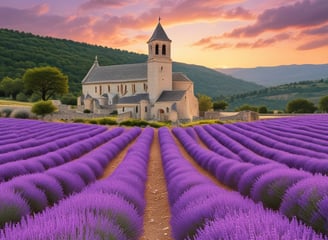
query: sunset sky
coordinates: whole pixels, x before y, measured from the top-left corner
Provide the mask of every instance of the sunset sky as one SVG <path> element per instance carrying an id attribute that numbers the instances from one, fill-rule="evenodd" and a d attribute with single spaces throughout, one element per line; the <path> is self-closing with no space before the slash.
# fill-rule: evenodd
<path id="1" fill-rule="evenodd" d="M 172 42 L 172 57 L 174 61 L 203 65 L 211 68 L 236 67 L 273 66 L 279 65 L 312 63 L 310 64 L 328 63 L 328 0 L 191 0 L 0 0 L 0 28 L 13 29 L 45 36 L 68 39 L 142 53 L 147 53 L 147 42 L 157 24 L 160 15 L 162 25 Z"/>

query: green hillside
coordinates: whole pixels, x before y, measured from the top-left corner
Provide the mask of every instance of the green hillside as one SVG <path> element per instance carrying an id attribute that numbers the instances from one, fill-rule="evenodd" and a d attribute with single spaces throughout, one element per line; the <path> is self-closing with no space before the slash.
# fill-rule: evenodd
<path id="1" fill-rule="evenodd" d="M 320 79 L 322 80 L 310 81 L 306 81 L 295 83 L 291 83 L 282 85 L 275 87 L 266 88 L 261 90 L 230 96 L 227 100 L 229 103 L 229 110 L 232 110 L 242 105 L 246 104 L 254 106 L 266 106 L 270 110 L 279 110 L 283 111 L 286 107 L 287 103 L 293 99 L 302 98 L 309 100 L 317 105 L 321 97 L 328 95 L 328 79 Z"/>
<path id="2" fill-rule="evenodd" d="M 221 73 L 206 67 L 195 65 L 179 63 L 173 63 L 173 72 L 181 72 L 185 73 L 188 77 L 194 81 L 195 92 L 204 94 L 213 97 L 226 96 L 234 94 L 247 92 L 255 90 L 262 89 L 263 87 L 254 83 L 247 82 Z"/>
<path id="3" fill-rule="evenodd" d="M 76 93 L 81 92 L 81 81 L 92 65 L 96 55 L 101 65 L 105 65 L 146 62 L 147 56 L 126 51 L 76 42 L 69 40 L 57 39 L 49 37 L 43 37 L 11 30 L 4 29 L 0 29 L 0 80 L 7 76 L 13 78 L 20 78 L 26 69 L 34 67 L 47 65 L 59 67 L 69 78 L 70 91 Z M 188 77 L 194 81 L 195 87 L 195 92 L 215 97 L 216 96 L 235 94 L 260 89 L 259 85 L 254 84 L 225 75 L 214 70 L 200 66 L 178 63 L 174 63 L 173 66 L 174 71 L 183 72 L 188 75 Z"/>

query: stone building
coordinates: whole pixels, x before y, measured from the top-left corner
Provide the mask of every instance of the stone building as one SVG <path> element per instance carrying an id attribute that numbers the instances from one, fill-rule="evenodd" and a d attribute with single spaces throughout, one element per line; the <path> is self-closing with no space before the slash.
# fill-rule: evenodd
<path id="1" fill-rule="evenodd" d="M 132 118 L 147 120 L 155 120 L 164 121 L 168 120 L 175 122 L 178 120 L 191 120 L 199 115 L 198 106 L 198 101 L 194 94 L 194 87 L 193 83 L 184 73 L 172 72 L 171 42 L 159 21 L 148 43 L 148 61 L 145 63 L 102 66 L 98 63 L 97 57 L 89 71 L 82 81 L 82 96 L 79 98 L 78 103 L 80 109 L 87 109 L 95 113 L 109 113 L 115 110 L 121 115 L 125 115 Z"/>

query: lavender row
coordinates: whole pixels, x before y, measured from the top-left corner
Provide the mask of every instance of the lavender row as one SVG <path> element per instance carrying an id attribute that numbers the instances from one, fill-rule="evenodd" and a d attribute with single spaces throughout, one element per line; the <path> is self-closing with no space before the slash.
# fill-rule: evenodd
<path id="1" fill-rule="evenodd" d="M 203 128 L 207 134 L 207 137 L 211 136 L 213 137 L 210 137 L 212 146 L 211 150 L 217 152 L 217 149 L 223 147 L 221 148 L 226 148 L 238 156 L 238 158 L 234 157 L 233 159 L 239 160 L 239 159 L 244 162 L 249 162 L 257 165 L 260 164 L 272 163 L 272 160 L 254 153 L 254 152 L 247 148 L 242 144 L 223 132 L 219 131 L 215 127 L 208 125 L 206 125 L 202 127 L 196 127 L 196 130 L 202 140 L 204 139 L 204 133 L 201 133 L 201 129 Z M 216 144 L 217 141 L 220 145 Z"/>
<path id="2" fill-rule="evenodd" d="M 6 120 L 0 119 L 3 128 L 1 128 L 2 135 L 0 140 L 0 144 L 3 148 L 7 144 L 15 143 L 21 145 L 19 144 L 24 144 L 24 141 L 31 139 L 35 140 L 42 139 L 46 137 L 51 137 L 55 140 L 56 135 L 63 134 L 57 137 L 69 136 L 71 132 L 71 135 L 76 134 L 83 131 L 90 131 L 96 129 L 101 129 L 105 130 L 105 127 L 93 126 L 95 125 L 84 126 L 81 124 L 66 124 L 64 125 L 60 123 L 36 121 L 36 120 L 25 120 L 5 119 Z M 19 125 L 23 125 L 23 129 L 19 128 Z M 33 124 L 27 124 L 33 121 Z"/>
<path id="3" fill-rule="evenodd" d="M 327 190 L 328 188 L 328 178 L 325 176 L 313 175 L 306 172 L 288 168 L 283 165 L 275 163 L 255 166 L 247 166 L 247 164 L 229 159 L 215 158 L 211 152 L 198 146 L 194 139 L 192 139 L 185 129 L 178 128 L 172 130 L 189 153 L 203 167 L 212 173 L 219 180 L 242 194 L 251 198 L 257 202 L 261 201 L 265 206 L 276 210 L 280 210 L 283 214 L 291 218 L 295 217 L 317 230 L 328 235 L 327 229 L 328 223 L 328 209 L 324 207 L 328 202 Z"/>
<path id="4" fill-rule="evenodd" d="M 52 167 L 43 173 L 38 173 L 20 176 L 13 179 L 7 182 L 0 184 L 0 192 L 5 191 L 10 191 L 21 200 L 17 202 L 9 200 L 3 195 L 0 204 L 0 208 L 1 224 L 12 221 L 17 221 L 28 213 L 33 213 L 42 211 L 47 207 L 53 205 L 65 197 L 73 193 L 79 192 L 87 185 L 93 182 L 103 174 L 105 168 L 112 159 L 126 146 L 135 138 L 140 134 L 141 130 L 138 128 L 132 128 L 124 133 L 76 160 L 56 167 Z M 29 212 L 26 212 L 26 206 L 18 204 L 23 201 L 28 205 Z M 10 209 L 14 209 L 16 214 L 5 214 Z"/>
<path id="5" fill-rule="evenodd" d="M 110 177 L 106 179 L 98 181 L 88 187 L 82 192 L 64 200 L 54 207 L 32 217 L 28 217 L 24 219 L 17 225 L 7 225 L 0 233 L 0 239 L 76 239 L 138 239 L 142 232 L 143 218 L 145 203 L 144 195 L 150 149 L 150 147 L 153 137 L 153 129 L 147 127 L 138 138 L 136 142 L 128 151 L 123 161 Z"/>
<path id="6" fill-rule="evenodd" d="M 22 159 L 26 159 L 31 157 L 38 156 L 44 154 L 47 150 L 52 151 L 69 145 L 88 138 L 95 136 L 104 132 L 108 129 L 102 127 L 98 128 L 81 130 L 79 134 L 74 131 L 72 133 L 70 128 L 66 130 L 65 136 L 49 132 L 50 137 L 46 137 L 42 139 L 37 140 L 33 139 L 34 138 L 25 140 L 22 144 L 12 143 L 7 145 L 1 146 L 0 160 L 0 164 L 1 164 Z M 52 124 L 48 125 L 50 130 Z"/>
<path id="7" fill-rule="evenodd" d="M 80 157 L 107 142 L 111 139 L 118 136 L 124 131 L 123 128 L 117 128 L 111 131 L 107 131 L 85 139 L 71 143 L 63 139 L 62 143 L 66 141 L 68 145 L 64 145 L 51 148 L 50 144 L 46 144 L 42 145 L 35 149 L 38 153 L 43 153 L 43 155 L 37 156 L 22 160 L 11 161 L 0 165 L 0 182 L 7 181 L 14 177 L 21 175 L 33 173 L 42 172 L 50 168 L 62 165 Z M 7 154 L 14 158 L 19 158 L 20 154 L 18 150 L 16 153 Z M 24 152 L 25 156 L 28 153 Z"/>
<path id="8" fill-rule="evenodd" d="M 230 159 L 217 156 L 213 156 L 212 152 L 201 147 L 187 134 L 185 129 L 180 128 L 176 128 L 172 131 L 188 152 L 195 160 L 198 164 L 211 173 L 220 181 L 234 190 L 238 191 L 241 194 L 250 198 L 256 202 L 261 202 L 264 206 L 276 210 L 280 210 L 285 215 L 291 218 L 296 217 L 315 229 L 324 233 L 328 233 L 324 230 L 324 226 L 328 226 L 328 219 L 327 212 L 319 212 L 319 200 L 325 197 L 328 191 L 324 191 L 324 187 L 328 190 L 328 178 L 321 176 L 314 176 L 309 173 L 289 168 L 283 165 L 275 163 L 258 165 L 253 165 L 249 163 L 240 162 Z M 306 197 L 311 199 L 306 199 L 307 203 L 299 203 L 299 197 L 307 190 Z M 299 189 L 299 193 L 295 195 L 294 185 L 298 186 L 299 181 L 303 187 Z M 320 185 L 314 184 L 318 180 L 322 181 Z M 296 211 L 296 209 L 304 209 L 301 211 Z M 312 194 L 310 198 L 308 194 Z"/>
<path id="9" fill-rule="evenodd" d="M 244 132 L 246 130 L 251 138 L 257 141 L 259 141 L 266 145 L 270 146 L 274 146 L 287 152 L 309 156 L 319 157 L 323 157 L 327 158 L 328 152 L 327 148 L 325 147 L 327 144 L 325 141 L 321 144 L 317 144 L 313 143 L 313 138 L 308 139 L 308 141 L 305 141 L 305 136 L 298 139 L 294 136 L 284 137 L 282 133 L 272 133 L 270 129 L 264 129 L 259 126 L 256 126 L 252 124 L 237 123 L 232 126 L 235 127 L 236 131 L 240 131 Z"/>
<path id="10" fill-rule="evenodd" d="M 243 150 L 252 153 L 247 156 L 249 159 L 261 157 L 267 159 L 267 161 L 274 161 L 279 162 L 293 168 L 302 169 L 306 170 L 313 173 L 321 173 L 325 174 L 328 173 L 328 166 L 326 163 L 328 159 L 326 155 L 322 154 L 321 157 L 326 156 L 326 158 L 322 158 L 314 157 L 310 157 L 302 155 L 287 152 L 282 150 L 275 146 L 271 147 L 259 142 L 253 140 L 250 136 L 246 136 L 247 132 L 232 130 L 235 127 L 231 126 L 214 125 L 212 126 L 207 126 L 208 131 L 210 131 L 216 135 L 220 135 L 224 134 L 229 137 L 238 144 L 242 146 L 246 150 Z M 249 135 L 253 134 L 250 131 Z"/>
<path id="11" fill-rule="evenodd" d="M 326 121 L 327 121 L 327 114 L 320 115 L 306 116 L 301 117 L 285 118 L 273 120 L 253 123 L 257 126 L 272 130 L 276 133 L 280 134 L 287 137 L 291 136 L 292 137 L 299 136 L 303 138 L 308 141 L 314 140 L 315 143 L 319 143 L 323 141 L 327 141 L 328 139 L 327 135 L 328 133 Z"/>
<path id="12" fill-rule="evenodd" d="M 245 199 L 235 192 L 226 191 L 218 187 L 208 179 L 204 177 L 185 160 L 180 153 L 168 129 L 162 128 L 159 131 L 159 135 L 163 165 L 169 194 L 169 200 L 171 207 L 171 224 L 174 239 L 325 239 L 318 235 L 311 229 L 301 224 L 294 220 L 290 221 L 284 216 L 272 211 L 266 210 L 259 204 L 256 204 L 250 200 Z"/>

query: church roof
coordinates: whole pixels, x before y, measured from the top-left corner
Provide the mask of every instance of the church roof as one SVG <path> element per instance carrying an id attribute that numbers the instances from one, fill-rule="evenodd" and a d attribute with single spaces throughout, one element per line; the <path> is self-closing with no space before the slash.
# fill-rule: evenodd
<path id="1" fill-rule="evenodd" d="M 172 42 L 171 41 L 168 37 L 160 23 L 161 22 L 159 22 L 156 28 L 151 37 L 148 41 L 147 43 L 157 40 L 164 41 L 168 41 Z"/>
<path id="2" fill-rule="evenodd" d="M 91 83 L 110 82 L 133 81 L 143 80 L 147 80 L 147 63 L 140 63 L 136 64 L 128 64 L 116 65 L 104 66 L 94 65 L 92 68 L 83 80 L 82 83 Z"/>
<path id="3" fill-rule="evenodd" d="M 127 64 L 115 65 L 105 66 L 93 65 L 93 66 L 83 80 L 82 83 L 105 83 L 109 82 L 113 83 L 117 82 L 138 81 L 147 81 L 147 63 L 139 63 L 137 64 Z M 172 81 L 191 81 L 185 74 L 178 72 L 172 72 Z"/>
<path id="4" fill-rule="evenodd" d="M 176 101 L 177 101 L 181 100 L 183 96 L 184 96 L 186 91 L 182 90 L 176 90 L 174 91 L 163 91 L 160 96 L 157 100 L 157 102 Z"/>
<path id="5" fill-rule="evenodd" d="M 172 80 L 175 81 L 191 81 L 186 75 L 180 72 L 173 72 L 172 75 Z"/>
<path id="6" fill-rule="evenodd" d="M 118 104 L 128 104 L 133 103 L 131 104 L 138 103 L 143 100 L 149 100 L 149 94 L 147 93 L 143 93 L 141 94 L 137 94 L 133 96 L 121 97 L 118 102 Z"/>

